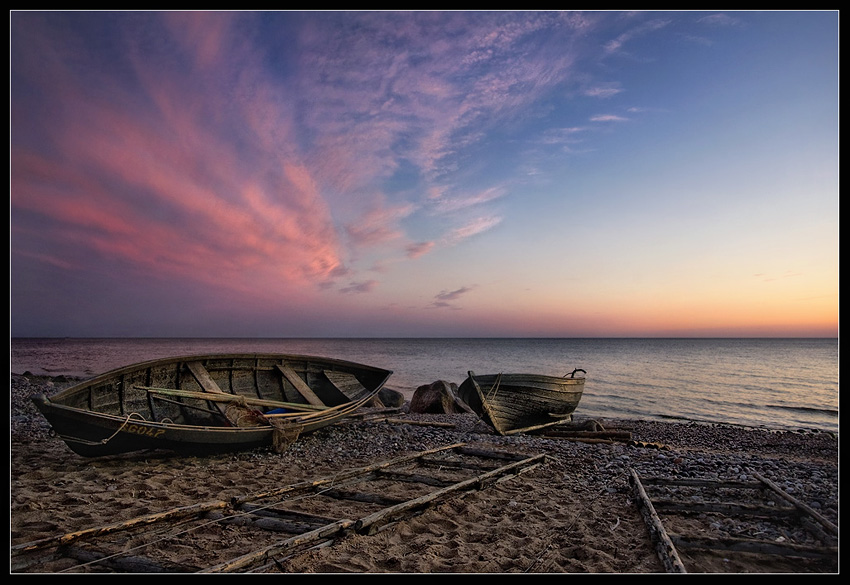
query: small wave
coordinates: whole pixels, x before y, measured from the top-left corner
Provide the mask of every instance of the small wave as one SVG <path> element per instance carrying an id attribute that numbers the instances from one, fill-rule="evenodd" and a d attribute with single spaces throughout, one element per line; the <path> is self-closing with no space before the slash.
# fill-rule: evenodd
<path id="1" fill-rule="evenodd" d="M 827 415 L 833 417 L 838 417 L 838 409 L 801 406 L 789 406 L 777 404 L 766 404 L 763 408 L 776 409 L 785 411 L 800 412 L 807 412 Z"/>

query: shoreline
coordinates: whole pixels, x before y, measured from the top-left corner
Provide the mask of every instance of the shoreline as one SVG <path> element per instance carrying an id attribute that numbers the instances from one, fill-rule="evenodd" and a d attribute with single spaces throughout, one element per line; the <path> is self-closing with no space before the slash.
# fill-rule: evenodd
<path id="1" fill-rule="evenodd" d="M 442 503 L 373 536 L 352 535 L 324 548 L 305 551 L 284 562 L 282 570 L 294 573 L 425 573 L 504 573 L 527 572 L 654 573 L 665 572 L 629 487 L 629 472 L 634 469 L 641 477 L 658 476 L 735 480 L 763 476 L 838 525 L 838 435 L 818 430 L 793 431 L 696 422 L 659 422 L 634 419 L 600 420 L 606 429 L 629 430 L 638 447 L 621 443 L 596 444 L 535 435 L 499 436 L 473 415 L 404 415 L 408 420 L 427 423 L 420 425 L 351 420 L 300 438 L 286 452 L 258 451 L 188 458 L 160 452 L 89 460 L 73 454 L 60 439 L 49 435 L 49 427 L 28 398 L 38 392 L 54 393 L 75 380 L 12 374 L 11 449 L 11 545 L 222 497 L 232 497 L 322 476 L 413 452 L 459 442 L 515 452 L 545 454 L 547 463 L 521 476 Z M 722 573 L 837 572 L 838 559 L 790 561 L 763 554 L 706 554 L 689 552 L 682 555 L 687 572 Z M 693 533 L 735 534 L 753 530 L 778 543 L 790 537 L 809 538 L 790 527 L 776 529 L 761 521 L 746 526 L 730 515 L 701 524 L 699 516 L 686 519 Z M 57 572 L 69 567 L 59 564 L 31 568 L 24 572 Z M 452 426 L 428 426 L 429 420 Z"/>
<path id="2" fill-rule="evenodd" d="M 778 427 L 732 422 L 722 422 L 676 416 L 660 417 L 640 417 L 616 416 L 610 420 L 624 421 L 653 422 L 661 424 L 697 424 L 702 425 L 735 427 L 744 429 L 759 430 L 774 432 L 793 432 L 826 433 L 838 438 L 838 431 L 830 428 L 814 427 L 801 425 L 797 426 Z M 61 374 L 55 375 L 48 373 L 34 373 L 28 370 L 23 373 L 10 372 L 11 377 L 25 378 L 34 382 L 46 384 L 54 388 L 53 392 L 58 392 L 62 388 L 87 380 L 93 376 Z M 415 390 L 398 391 L 404 395 L 408 403 Z M 386 388 L 395 389 L 390 386 Z"/>

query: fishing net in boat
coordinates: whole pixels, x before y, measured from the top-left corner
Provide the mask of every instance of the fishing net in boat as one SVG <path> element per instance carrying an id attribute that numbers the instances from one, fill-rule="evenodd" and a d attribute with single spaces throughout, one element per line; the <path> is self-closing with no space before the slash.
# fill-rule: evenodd
<path id="1" fill-rule="evenodd" d="M 251 427 L 266 426 L 269 424 L 262 412 L 258 410 L 250 408 L 243 404 L 234 401 L 226 406 L 224 414 L 234 427 Z"/>
<path id="2" fill-rule="evenodd" d="M 303 428 L 302 424 L 273 419 L 267 419 L 269 424 L 273 427 L 272 442 L 272 446 L 276 452 L 281 453 L 287 450 L 289 446 L 297 440 L 300 435 Z"/>
<path id="3" fill-rule="evenodd" d="M 267 417 L 259 410 L 248 407 L 243 399 L 229 403 L 225 410 L 225 415 L 234 427 L 248 427 L 271 426 L 273 430 L 272 437 L 272 445 L 276 452 L 283 452 L 298 439 L 303 429 L 302 424 L 271 417 Z"/>

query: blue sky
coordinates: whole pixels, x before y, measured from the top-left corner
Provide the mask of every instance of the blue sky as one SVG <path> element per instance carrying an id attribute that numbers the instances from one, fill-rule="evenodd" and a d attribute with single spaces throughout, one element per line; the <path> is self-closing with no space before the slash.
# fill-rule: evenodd
<path id="1" fill-rule="evenodd" d="M 838 328 L 838 12 L 351 12 L 11 12 L 10 305 L 12 336 L 835 336 Z"/>

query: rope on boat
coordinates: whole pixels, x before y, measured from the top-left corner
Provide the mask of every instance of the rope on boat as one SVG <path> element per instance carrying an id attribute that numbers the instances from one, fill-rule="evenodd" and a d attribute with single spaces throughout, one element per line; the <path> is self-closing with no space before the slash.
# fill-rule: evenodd
<path id="1" fill-rule="evenodd" d="M 144 416 L 139 413 L 134 412 L 127 415 L 121 426 L 110 436 L 99 441 L 92 441 L 80 438 L 58 434 L 59 437 L 66 441 L 70 441 L 87 445 L 105 445 L 117 435 L 121 432 L 134 415 L 138 417 L 140 420 L 145 421 Z"/>
<path id="2" fill-rule="evenodd" d="M 499 373 L 493 385 L 490 389 L 487 394 L 487 398 L 490 399 L 494 397 L 500 385 L 501 378 L 503 373 Z"/>

